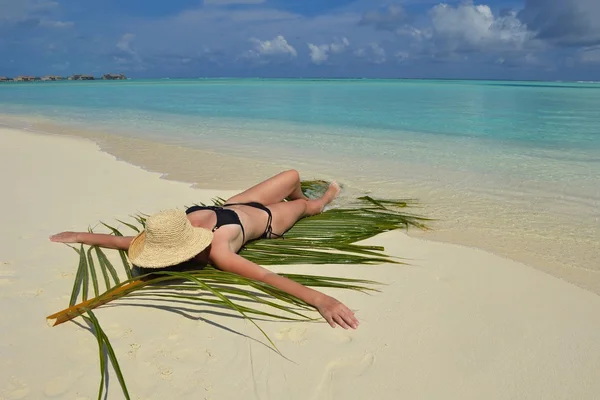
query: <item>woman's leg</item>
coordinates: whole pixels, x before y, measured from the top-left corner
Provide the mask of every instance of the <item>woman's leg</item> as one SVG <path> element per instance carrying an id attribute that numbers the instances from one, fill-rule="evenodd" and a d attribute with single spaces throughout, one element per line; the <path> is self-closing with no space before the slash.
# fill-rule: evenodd
<path id="1" fill-rule="evenodd" d="M 228 199 L 226 203 L 258 202 L 266 206 L 278 203 L 287 198 L 291 200 L 307 200 L 307 198 L 302 192 L 300 184 L 300 178 L 299 173 L 295 170 L 289 170 L 280 173 L 248 189 L 243 192 Z"/>
<path id="2" fill-rule="evenodd" d="M 340 188 L 338 184 L 334 182 L 329 187 L 326 192 L 321 198 L 312 200 L 297 199 L 285 202 L 281 202 L 268 206 L 272 214 L 272 232 L 277 235 L 281 235 L 288 230 L 301 218 L 321 213 L 325 206 L 335 199 L 340 192 Z"/>

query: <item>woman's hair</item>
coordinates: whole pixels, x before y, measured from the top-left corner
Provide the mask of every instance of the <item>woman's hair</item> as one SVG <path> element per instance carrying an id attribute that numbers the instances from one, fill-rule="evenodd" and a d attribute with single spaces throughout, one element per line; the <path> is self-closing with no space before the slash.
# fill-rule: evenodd
<path id="1" fill-rule="evenodd" d="M 143 277 L 142 280 L 149 280 L 154 279 L 161 276 L 160 272 L 183 272 L 196 271 L 204 269 L 205 265 L 201 264 L 194 260 L 190 260 L 185 262 L 171 266 L 167 267 L 159 268 L 146 268 L 133 265 L 132 269 L 132 273 L 133 277 Z"/>

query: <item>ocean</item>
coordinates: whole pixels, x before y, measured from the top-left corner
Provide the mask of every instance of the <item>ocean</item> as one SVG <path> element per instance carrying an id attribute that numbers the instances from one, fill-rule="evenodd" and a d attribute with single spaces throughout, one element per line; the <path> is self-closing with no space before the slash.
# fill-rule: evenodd
<path id="1" fill-rule="evenodd" d="M 41 119 L 60 126 L 109 132 L 118 136 L 139 138 L 274 163 L 342 181 L 349 187 L 389 197 L 419 197 L 423 213 L 436 219 L 435 232 L 426 237 L 485 248 L 526 262 L 584 286 L 596 278 L 600 289 L 600 257 L 595 254 L 600 246 L 600 83 L 479 81 L 404 80 L 217 79 L 17 83 L 0 84 L 0 115 Z"/>

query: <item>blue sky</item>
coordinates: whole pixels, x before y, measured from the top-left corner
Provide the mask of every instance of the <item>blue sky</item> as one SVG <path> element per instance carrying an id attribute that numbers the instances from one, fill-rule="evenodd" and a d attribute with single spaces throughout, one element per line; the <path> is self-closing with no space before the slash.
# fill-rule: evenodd
<path id="1" fill-rule="evenodd" d="M 121 72 L 135 78 L 224 76 L 301 77 L 369 77 L 600 80 L 600 0 L 447 1 L 443 3 L 429 0 L 381 1 L 375 0 L 168 0 L 0 0 L 0 75 L 13 76 L 21 74 L 32 75 Z"/>

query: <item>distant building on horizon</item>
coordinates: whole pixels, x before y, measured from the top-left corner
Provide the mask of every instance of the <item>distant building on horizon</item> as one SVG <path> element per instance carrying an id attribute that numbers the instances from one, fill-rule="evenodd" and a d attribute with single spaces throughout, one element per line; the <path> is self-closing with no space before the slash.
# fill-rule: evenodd
<path id="1" fill-rule="evenodd" d="M 67 79 L 70 80 L 95 80 L 95 78 L 94 77 L 90 75 L 74 74 Z"/>
<path id="2" fill-rule="evenodd" d="M 10 78 L 5 76 L 0 76 L 0 82 L 24 82 L 45 81 L 43 82 L 52 81 L 58 81 L 67 80 L 71 81 L 92 80 L 98 79 L 91 75 L 78 74 L 74 74 L 68 77 L 64 77 L 56 75 L 47 75 L 40 78 L 39 77 L 20 75 L 14 78 Z M 129 79 L 123 74 L 115 74 L 109 73 L 101 76 L 101 80 L 124 80 Z"/>
<path id="3" fill-rule="evenodd" d="M 15 78 L 14 81 L 19 82 L 31 82 L 37 80 L 39 80 L 40 79 L 32 76 L 19 76 Z"/>
<path id="4" fill-rule="evenodd" d="M 56 76 L 48 75 L 50 76 L 45 76 L 41 78 L 41 81 L 57 81 L 65 79 L 61 76 Z"/>
<path id="5" fill-rule="evenodd" d="M 127 79 L 125 75 L 123 74 L 113 74 L 110 73 L 102 75 L 102 79 L 105 80 L 123 80 Z"/>

